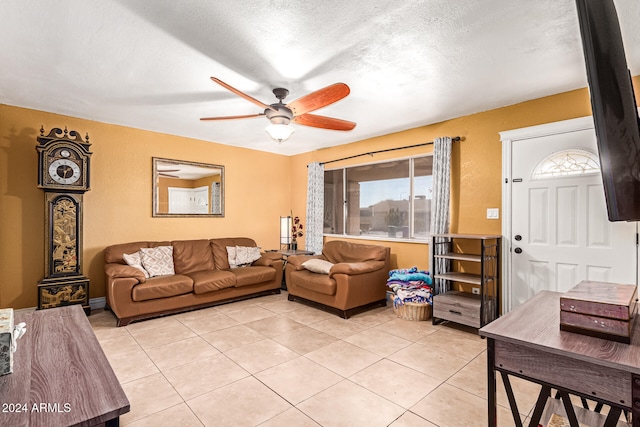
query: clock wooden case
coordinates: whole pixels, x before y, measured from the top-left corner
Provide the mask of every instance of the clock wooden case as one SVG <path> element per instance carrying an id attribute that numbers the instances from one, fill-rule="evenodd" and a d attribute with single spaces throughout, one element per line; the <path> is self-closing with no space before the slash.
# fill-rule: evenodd
<path id="1" fill-rule="evenodd" d="M 38 310 L 73 304 L 82 304 L 86 313 L 90 314 L 89 295 L 89 280 L 82 273 L 83 233 L 83 193 L 90 190 L 90 162 L 91 154 L 88 134 L 84 141 L 78 132 L 53 128 L 46 137 L 42 127 L 36 148 L 38 155 L 38 187 L 45 191 L 45 276 L 38 284 Z"/>

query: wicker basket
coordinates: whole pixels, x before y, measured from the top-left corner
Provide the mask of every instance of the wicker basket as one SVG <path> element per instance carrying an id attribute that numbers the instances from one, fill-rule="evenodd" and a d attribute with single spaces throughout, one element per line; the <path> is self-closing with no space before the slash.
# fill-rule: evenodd
<path id="1" fill-rule="evenodd" d="M 417 321 L 422 321 L 429 320 L 432 315 L 432 305 L 425 303 L 416 303 L 410 302 L 397 306 L 393 304 L 393 309 L 397 316 L 402 319 L 406 320 Z M 396 297 L 393 298 L 392 303 L 394 302 Z"/>

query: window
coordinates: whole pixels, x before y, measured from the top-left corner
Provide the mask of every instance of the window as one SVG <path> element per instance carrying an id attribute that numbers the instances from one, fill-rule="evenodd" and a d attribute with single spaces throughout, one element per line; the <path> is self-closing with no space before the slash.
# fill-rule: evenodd
<path id="1" fill-rule="evenodd" d="M 534 169 L 532 176 L 533 179 L 538 179 L 562 176 L 571 176 L 588 174 L 601 172 L 598 159 L 596 155 L 588 151 L 579 149 L 573 149 L 571 150 L 565 150 L 553 153 L 539 163 Z"/>
<path id="2" fill-rule="evenodd" d="M 372 238 L 427 239 L 429 235 L 432 188 L 432 156 L 423 156 L 325 171 L 324 182 L 325 199 L 324 206 L 324 234 L 340 234 L 350 236 L 363 236 Z"/>

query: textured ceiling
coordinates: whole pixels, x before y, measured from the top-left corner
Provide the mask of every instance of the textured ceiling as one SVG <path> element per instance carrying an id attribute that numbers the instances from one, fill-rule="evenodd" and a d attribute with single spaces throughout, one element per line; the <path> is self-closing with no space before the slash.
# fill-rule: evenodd
<path id="1" fill-rule="evenodd" d="M 348 0 L 285 1 L 191 0 L 1 0 L 0 5 L 0 103 L 19 106 L 176 135 L 290 155 L 368 138 L 586 86 L 586 78 L 574 0 Z M 315 113 L 357 122 L 357 127 L 348 133 L 298 126 L 292 138 L 280 145 L 270 140 L 264 131 L 266 118 L 201 123 L 200 117 L 261 113 L 260 108 L 210 81 L 212 75 L 268 104 L 275 102 L 271 89 L 280 86 L 291 90 L 287 102 L 338 81 L 350 85 L 350 96 Z M 640 74 L 640 1 L 616 0 L 629 66 L 633 74 Z"/>

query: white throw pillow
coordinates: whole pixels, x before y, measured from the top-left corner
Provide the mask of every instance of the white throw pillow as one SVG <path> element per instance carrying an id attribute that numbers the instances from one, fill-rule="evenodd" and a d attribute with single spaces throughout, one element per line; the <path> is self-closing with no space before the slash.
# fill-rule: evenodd
<path id="1" fill-rule="evenodd" d="M 320 259 L 314 258 L 315 259 L 310 259 L 301 264 L 304 268 L 315 273 L 325 274 L 329 274 L 330 269 L 334 264 L 328 261 Z"/>
<path id="2" fill-rule="evenodd" d="M 173 259 L 173 246 L 161 246 L 154 248 L 140 248 L 142 265 L 147 271 L 151 277 L 175 274 Z"/>
<path id="3" fill-rule="evenodd" d="M 143 272 L 145 277 L 148 278 L 150 277 L 149 274 L 142 265 L 141 256 L 140 251 L 130 254 L 123 254 L 123 259 L 127 265 L 134 267 Z"/>
<path id="4" fill-rule="evenodd" d="M 260 247 L 252 247 L 234 246 L 236 247 L 226 246 L 230 268 L 235 268 L 250 265 L 254 261 L 258 260 L 261 256 Z"/>

